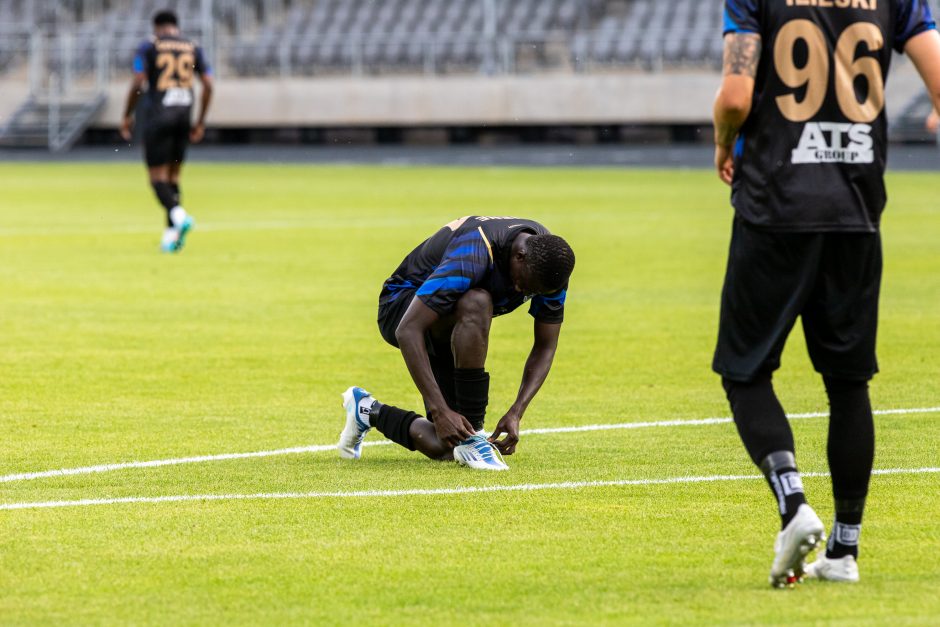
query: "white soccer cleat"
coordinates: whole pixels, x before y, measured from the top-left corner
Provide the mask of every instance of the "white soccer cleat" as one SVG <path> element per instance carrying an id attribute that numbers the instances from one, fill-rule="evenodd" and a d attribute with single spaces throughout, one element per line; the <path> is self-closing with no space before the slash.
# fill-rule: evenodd
<path id="1" fill-rule="evenodd" d="M 508 466 L 503 460 L 497 449 L 486 439 L 486 435 L 481 431 L 470 437 L 454 448 L 453 452 L 454 460 L 460 464 L 474 469 L 496 471 L 509 470 Z"/>
<path id="2" fill-rule="evenodd" d="M 823 555 L 816 560 L 805 567 L 805 574 L 807 578 L 812 578 L 826 581 L 855 583 L 860 580 L 857 562 L 851 554 L 840 558 L 828 558 Z"/>
<path id="3" fill-rule="evenodd" d="M 364 437 L 371 428 L 369 420 L 368 409 L 374 400 L 368 392 L 360 387 L 352 386 L 342 394 L 344 407 L 346 414 L 345 426 L 341 433 L 337 447 L 341 457 L 347 459 L 359 459 L 361 455 L 361 447 Z"/>
<path id="4" fill-rule="evenodd" d="M 769 578 L 771 585 L 778 588 L 789 587 L 802 580 L 804 573 L 804 560 L 806 555 L 825 541 L 825 531 L 823 523 L 808 504 L 801 504 L 792 520 L 777 536 L 774 546 L 775 556 Z"/>

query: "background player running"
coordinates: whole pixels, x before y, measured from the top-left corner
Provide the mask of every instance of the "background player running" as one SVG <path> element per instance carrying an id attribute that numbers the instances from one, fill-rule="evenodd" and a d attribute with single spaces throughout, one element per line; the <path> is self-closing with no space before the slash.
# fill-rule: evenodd
<path id="1" fill-rule="evenodd" d="M 163 252 L 177 252 L 183 247 L 187 233 L 194 227 L 194 222 L 180 204 L 180 172 L 188 144 L 201 142 L 205 131 L 205 120 L 213 92 L 211 70 L 200 47 L 180 35 L 177 17 L 172 11 L 160 11 L 153 17 L 154 37 L 140 45 L 134 58 L 134 77 L 128 95 L 120 133 L 126 141 L 131 141 L 134 112 L 143 87 L 146 82 L 144 138 L 145 156 L 151 184 L 158 199 L 167 211 L 167 224 L 161 243 Z M 191 125 L 191 111 L 194 98 L 193 88 L 194 76 L 199 76 L 202 84 L 201 102 L 196 123 Z"/>
<path id="2" fill-rule="evenodd" d="M 874 455 L 874 427 L 867 383 L 877 371 L 875 344 L 882 259 L 879 224 L 886 197 L 883 178 L 887 147 L 884 89 L 892 48 L 910 55 L 937 105 L 940 101 L 940 40 L 925 0 L 830 0 L 809 3 L 779 0 L 726 0 L 724 78 L 715 105 L 715 162 L 720 178 L 731 185 L 735 215 L 713 367 L 722 377 L 739 434 L 754 463 L 762 469 L 777 500 L 782 522 L 769 579 L 776 587 L 797 581 L 804 574 L 804 556 L 825 537 L 823 524 L 807 503 L 795 459 L 793 434 L 771 384 L 788 334 L 800 315 L 810 358 L 825 383 L 831 411 L 827 449 L 835 507 L 835 521 L 824 556 L 805 568 L 805 575 L 835 581 L 858 581 L 858 541 Z"/>
<path id="3" fill-rule="evenodd" d="M 576 261 L 570 245 L 537 222 L 521 218 L 469 216 L 450 222 L 414 249 L 384 284 L 379 298 L 378 325 L 386 342 L 400 349 L 410 373 L 423 398 L 427 417 L 375 401 L 363 388 L 351 387 L 343 394 L 347 420 L 338 445 L 341 457 L 359 458 L 363 436 L 373 426 L 392 441 L 437 460 L 455 460 L 472 468 L 496 470 L 507 469 L 496 450 L 510 456 L 518 444 L 520 419 L 549 373 L 559 338 L 569 277 Z M 534 342 L 525 365 L 522 382 L 514 403 L 499 421 L 489 440 L 482 432 L 488 400 L 489 375 L 484 369 L 492 318 L 512 311 L 527 301 L 534 320 Z"/>

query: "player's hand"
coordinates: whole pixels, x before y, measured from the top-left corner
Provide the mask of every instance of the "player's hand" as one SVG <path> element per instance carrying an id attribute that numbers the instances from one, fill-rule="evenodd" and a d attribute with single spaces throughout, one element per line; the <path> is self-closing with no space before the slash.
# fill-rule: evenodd
<path id="1" fill-rule="evenodd" d="M 730 145 L 724 146 L 716 144 L 715 151 L 715 165 L 719 178 L 728 185 L 731 185 L 734 173 L 733 152 L 733 147 Z"/>
<path id="2" fill-rule="evenodd" d="M 205 126 L 201 124 L 197 124 L 191 128 L 190 133 L 190 141 L 193 143 L 197 143 L 201 142 L 204 137 L 205 133 Z"/>
<path id="3" fill-rule="evenodd" d="M 488 439 L 503 455 L 511 455 L 515 452 L 516 446 L 519 441 L 519 425 L 521 416 L 511 411 L 501 418 L 492 434 Z M 497 439 L 502 435 L 502 439 Z"/>
<path id="4" fill-rule="evenodd" d="M 472 436 L 475 432 L 472 426 L 464 416 L 447 408 L 443 410 L 436 412 L 433 417 L 433 423 L 438 436 L 441 441 L 452 447 L 459 445 L 463 441 Z"/>
<path id="5" fill-rule="evenodd" d="M 128 142 L 132 141 L 133 118 L 127 115 L 122 121 L 120 128 L 120 134 L 123 139 Z"/>
<path id="6" fill-rule="evenodd" d="M 940 116 L 935 109 L 932 109 L 925 121 L 925 129 L 932 133 L 936 133 L 940 124 Z"/>

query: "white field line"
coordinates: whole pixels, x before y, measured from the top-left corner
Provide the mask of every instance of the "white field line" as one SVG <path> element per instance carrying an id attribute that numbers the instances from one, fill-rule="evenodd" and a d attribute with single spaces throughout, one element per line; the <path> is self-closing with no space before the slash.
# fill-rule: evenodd
<path id="1" fill-rule="evenodd" d="M 587 481 L 495 486 L 473 486 L 449 488 L 331 492 L 326 491 L 241 494 L 174 495 L 150 497 L 127 497 L 0 504 L 0 510 L 42 509 L 120 504 L 196 502 L 239 500 L 329 499 L 378 498 L 454 495 L 505 492 L 528 492 L 554 490 L 571 490 L 593 488 L 682 484 L 753 480 L 763 479 L 763 475 L 714 475 L 653 479 L 634 479 Z M 940 474 L 940 467 L 911 468 L 875 469 L 873 475 Z M 802 477 L 828 477 L 830 473 L 811 472 L 802 473 Z"/>
<path id="2" fill-rule="evenodd" d="M 12 474 L 0 476 L 0 483 L 57 477 L 108 472 L 127 469 L 156 467 L 275 456 L 330 451 L 335 449 L 335 445 L 310 445 L 272 450 L 240 453 L 230 453 L 146 461 L 137 461 L 113 463 L 89 466 Z M 520 435 L 533 435 L 631 429 L 713 425 L 733 422 L 731 417 L 715 417 L 700 419 L 652 421 L 533 429 L 520 431 Z M 877 410 L 872 413 L 876 415 L 892 415 L 934 413 L 940 413 L 939 407 Z M 824 417 L 828 416 L 828 412 L 812 412 L 808 413 L 788 414 L 789 419 L 802 419 Z M 388 440 L 364 442 L 363 446 L 382 446 L 392 444 Z"/>

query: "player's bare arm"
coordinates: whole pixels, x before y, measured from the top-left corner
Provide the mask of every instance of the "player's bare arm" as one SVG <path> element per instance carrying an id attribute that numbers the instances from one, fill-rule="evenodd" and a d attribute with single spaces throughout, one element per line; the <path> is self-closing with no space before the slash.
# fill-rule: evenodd
<path id="1" fill-rule="evenodd" d="M 410 374 L 427 405 L 439 438 L 451 446 L 455 446 L 475 433 L 467 418 L 449 408 L 433 375 L 425 342 L 425 333 L 440 319 L 439 315 L 422 302 L 419 298 L 415 298 L 410 304 L 399 325 L 395 335 L 405 362 Z"/>
<path id="2" fill-rule="evenodd" d="M 761 52 L 761 36 L 754 33 L 730 33 L 725 36 L 723 59 L 723 79 L 714 104 L 715 151 L 715 165 L 719 176 L 725 183 L 730 185 L 733 175 L 733 145 L 740 129 L 750 112 L 756 74 Z"/>
<path id="3" fill-rule="evenodd" d="M 194 143 L 198 143 L 203 139 L 205 132 L 205 122 L 212 99 L 214 87 L 212 75 L 203 73 L 200 77 L 202 88 L 200 100 L 200 108 L 196 122 L 190 132 L 190 140 Z"/>
<path id="4" fill-rule="evenodd" d="M 931 29 L 912 37 L 905 46 L 904 51 L 911 59 L 918 71 L 926 87 L 934 105 L 925 123 L 929 131 L 936 132 L 940 119 L 936 111 L 940 110 L 940 34 L 935 30 Z"/>
<path id="5" fill-rule="evenodd" d="M 561 325 L 535 321 L 533 345 L 526 362 L 520 387 L 515 402 L 497 424 L 490 439 L 503 455 L 510 455 L 514 453 L 519 440 L 519 424 L 528 406 L 548 376 L 557 348 Z"/>
<path id="6" fill-rule="evenodd" d="M 132 134 L 134 113 L 145 83 L 147 79 L 145 72 L 135 73 L 126 99 L 126 103 L 120 129 L 120 134 L 125 141 L 130 141 L 132 138 Z"/>

